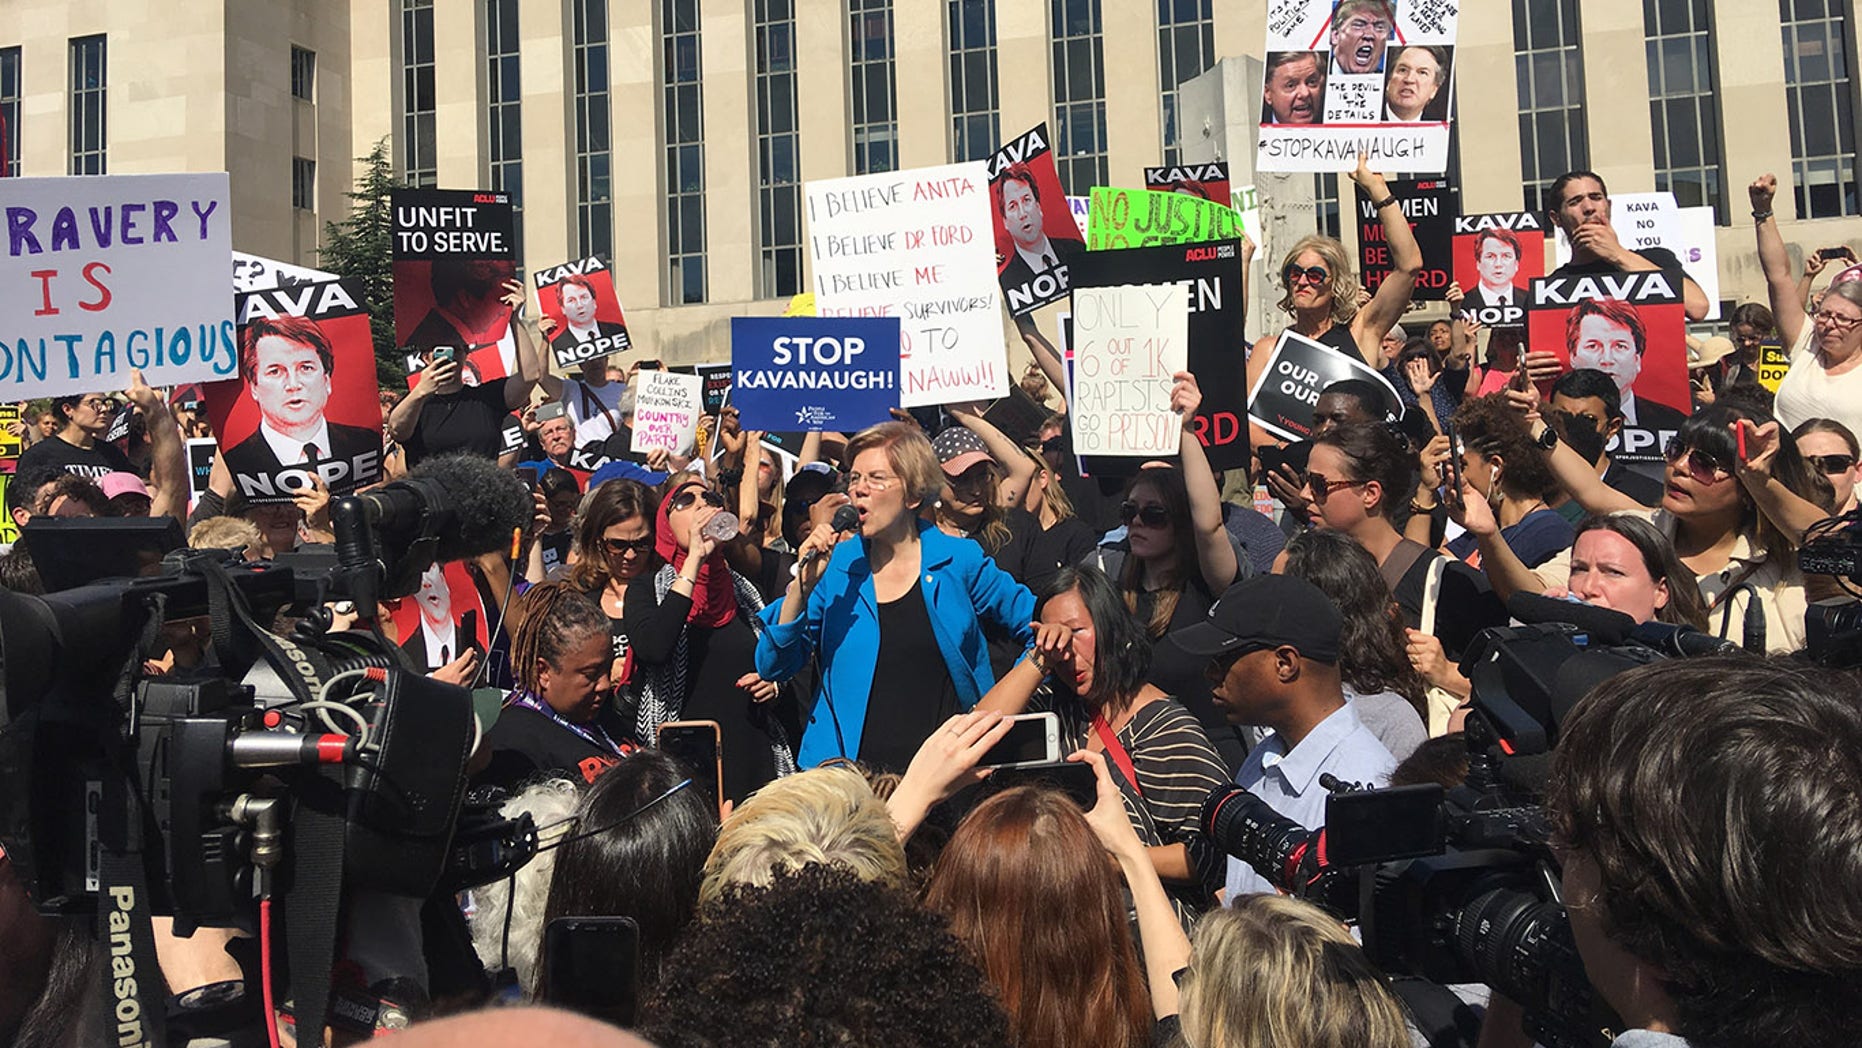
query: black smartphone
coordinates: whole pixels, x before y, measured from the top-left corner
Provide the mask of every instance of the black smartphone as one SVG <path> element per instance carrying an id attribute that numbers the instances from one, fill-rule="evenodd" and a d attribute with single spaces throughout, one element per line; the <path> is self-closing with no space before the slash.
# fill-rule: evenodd
<path id="1" fill-rule="evenodd" d="M 632 918 L 616 916 L 593 917 L 559 917 L 547 923 L 543 948 L 543 976 L 540 992 L 541 1000 L 617 1026 L 628 1027 L 635 1023 L 639 990 L 639 929 Z"/>
<path id="2" fill-rule="evenodd" d="M 1449 456 L 1442 464 L 1439 471 L 1442 481 L 1442 487 L 1439 496 L 1444 503 L 1459 505 L 1461 494 L 1461 467 L 1462 443 L 1452 423 L 1444 423 L 1444 433 L 1449 445 Z"/>
<path id="3" fill-rule="evenodd" d="M 1311 446 L 1311 441 L 1295 441 L 1282 448 L 1264 446 L 1257 451 L 1264 471 L 1269 472 L 1283 470 L 1297 482 L 1306 470 L 1309 461 Z"/>
<path id="4" fill-rule="evenodd" d="M 1055 790 L 1067 796 L 1083 811 L 1090 810 L 1097 802 L 1097 781 L 1091 766 L 1084 762 L 1057 762 L 1001 768 L 991 773 L 986 781 L 988 793 L 993 793 L 1020 786 L 1031 786 Z"/>
<path id="5" fill-rule="evenodd" d="M 1016 715 L 1007 719 L 1012 722 L 1009 730 L 977 763 L 977 767 L 992 768 L 1010 768 L 1053 763 L 1060 759 L 1058 721 L 1057 715 L 1051 712 Z"/>
<path id="6" fill-rule="evenodd" d="M 715 808 L 723 796 L 719 723 L 708 720 L 666 722 L 658 727 L 656 739 L 657 748 L 681 761 L 693 774 L 695 786 L 705 793 Z"/>
<path id="7" fill-rule="evenodd" d="M 1829 247 L 1818 250 L 1819 257 L 1826 261 L 1838 259 L 1847 259 L 1851 257 L 1850 249 L 1843 247 Z"/>
<path id="8" fill-rule="evenodd" d="M 529 466 L 520 466 L 515 469 L 518 476 L 531 491 L 536 490 L 539 480 L 537 468 Z"/>

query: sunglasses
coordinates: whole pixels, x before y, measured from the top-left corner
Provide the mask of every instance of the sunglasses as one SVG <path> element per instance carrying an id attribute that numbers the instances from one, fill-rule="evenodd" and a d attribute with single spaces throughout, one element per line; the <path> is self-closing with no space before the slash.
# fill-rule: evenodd
<path id="1" fill-rule="evenodd" d="M 1151 528 L 1165 527 L 1170 521 L 1170 515 L 1164 506 L 1154 503 L 1141 506 L 1133 501 L 1125 501 L 1120 504 L 1119 513 L 1121 521 L 1128 527 L 1135 522 Z"/>
<path id="2" fill-rule="evenodd" d="M 675 511 L 681 511 L 691 508 L 700 498 L 708 505 L 721 509 L 725 507 L 726 503 L 722 495 L 708 489 L 686 488 L 673 498 L 670 508 Z"/>
<path id="3" fill-rule="evenodd" d="M 1856 466 L 1857 456 L 1846 454 L 1806 455 L 1807 460 L 1820 472 L 1826 475 L 1837 475 L 1847 472 Z"/>
<path id="4" fill-rule="evenodd" d="M 1670 439 L 1664 450 L 1664 457 L 1669 464 L 1685 463 L 1684 467 L 1689 477 L 1698 483 L 1711 484 L 1730 476 L 1732 470 L 1730 465 L 1723 462 L 1712 455 L 1697 448 L 1690 448 L 1677 438 Z"/>
<path id="5" fill-rule="evenodd" d="M 1318 285 L 1322 285 L 1329 280 L 1329 271 L 1320 266 L 1308 267 L 1301 267 L 1297 265 L 1287 265 L 1282 274 L 1284 283 L 1289 287 L 1302 282 Z"/>
<path id="6" fill-rule="evenodd" d="M 1331 479 L 1322 474 L 1308 470 L 1305 475 L 1306 485 L 1312 493 L 1314 503 L 1324 503 L 1333 491 L 1344 488 L 1355 488 L 1363 486 L 1364 482 L 1351 482 Z"/>
<path id="7" fill-rule="evenodd" d="M 604 538 L 602 542 L 607 554 L 614 556 L 624 556 L 631 553 L 642 556 L 654 547 L 654 540 L 650 537 L 632 540 L 612 538 Z"/>

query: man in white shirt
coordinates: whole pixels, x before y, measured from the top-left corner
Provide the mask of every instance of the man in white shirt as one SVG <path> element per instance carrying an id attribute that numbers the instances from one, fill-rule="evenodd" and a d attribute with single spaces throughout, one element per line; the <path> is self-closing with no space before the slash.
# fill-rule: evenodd
<path id="1" fill-rule="evenodd" d="M 1526 303 L 1525 289 L 1514 283 L 1519 269 L 1521 246 L 1517 235 L 1509 230 L 1495 229 L 1482 232 L 1476 242 L 1475 261 L 1480 283 L 1466 295 L 1463 305 L 1464 311 L 1504 307 L 1524 307 Z"/>
<path id="2" fill-rule="evenodd" d="M 1325 825 L 1327 789 L 1319 783 L 1323 773 L 1365 788 L 1385 787 L 1396 763 L 1389 751 L 1363 723 L 1345 697 L 1337 664 L 1342 623 L 1340 613 L 1325 594 L 1307 581 L 1286 575 L 1256 576 L 1231 586 L 1211 609 L 1207 620 L 1170 635 L 1166 640 L 1195 656 L 1213 659 L 1207 672 L 1215 686 L 1212 699 L 1230 723 L 1271 729 L 1242 764 L 1235 781 L 1281 814 L 1312 830 Z M 1238 859 L 1229 859 L 1226 897 L 1231 902 L 1241 894 L 1272 892 L 1276 887 Z"/>
<path id="3" fill-rule="evenodd" d="M 1054 271 L 1061 290 L 1068 288 L 1066 266 L 1084 256 L 1085 248 L 1083 241 L 1064 237 L 1052 241 L 1045 230 L 1042 205 L 1033 175 L 1024 168 L 1016 168 L 1004 175 L 1000 183 L 999 200 L 1003 222 L 1015 249 L 1000 272 L 1000 284 L 1005 288 L 1022 286 L 1040 275 Z"/>

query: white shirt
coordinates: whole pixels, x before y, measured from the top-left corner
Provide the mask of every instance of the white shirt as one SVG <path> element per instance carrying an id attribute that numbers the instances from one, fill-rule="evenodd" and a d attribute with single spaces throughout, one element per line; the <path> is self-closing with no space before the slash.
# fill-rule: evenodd
<path id="1" fill-rule="evenodd" d="M 1489 306 L 1512 306 L 1515 288 L 1512 284 L 1503 285 L 1498 289 L 1482 284 L 1480 288 Z"/>
<path id="2" fill-rule="evenodd" d="M 569 417 L 576 429 L 575 444 L 579 447 L 605 440 L 615 432 L 610 417 L 618 421 L 620 401 L 625 390 L 625 383 L 610 381 L 598 387 L 591 386 L 577 378 L 564 378 L 562 398 Z"/>
<path id="3" fill-rule="evenodd" d="M 456 624 L 450 619 L 444 622 L 440 630 L 436 630 L 423 615 L 420 620 L 422 635 L 426 650 L 426 657 L 429 669 L 438 669 L 459 656 L 460 652 L 456 636 Z M 445 660 L 441 660 L 442 651 L 445 651 Z"/>
<path id="4" fill-rule="evenodd" d="M 289 437 L 272 428 L 262 418 L 259 429 L 266 442 L 281 465 L 305 464 L 309 461 L 305 449 L 305 444 L 314 443 L 320 460 L 328 460 L 333 456 L 327 419 L 320 419 L 317 429 L 308 440 Z"/>
<path id="5" fill-rule="evenodd" d="M 1060 262 L 1058 255 L 1048 237 L 1044 233 L 1037 248 L 1032 251 L 1023 248 L 1018 244 L 1016 248 L 1017 252 L 1032 273 L 1039 275 L 1059 266 Z"/>
<path id="6" fill-rule="evenodd" d="M 1385 786 L 1397 763 L 1390 752 L 1360 720 L 1353 705 L 1346 701 L 1287 753 L 1278 732 L 1271 732 L 1251 751 L 1236 776 L 1236 783 L 1266 802 L 1276 812 L 1311 830 L 1324 826 L 1327 791 L 1319 782 L 1321 773 L 1329 772 L 1340 780 L 1378 788 Z M 1278 889 L 1246 864 L 1230 856 L 1228 863 L 1226 900 L 1231 904 L 1242 894 L 1273 893 Z"/>

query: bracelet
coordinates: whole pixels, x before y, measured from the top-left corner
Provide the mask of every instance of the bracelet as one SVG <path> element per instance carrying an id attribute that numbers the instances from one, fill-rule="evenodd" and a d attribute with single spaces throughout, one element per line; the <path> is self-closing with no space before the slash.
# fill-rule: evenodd
<path id="1" fill-rule="evenodd" d="M 1409 504 L 1409 510 L 1412 515 L 1426 515 L 1430 514 L 1437 508 L 1436 505 L 1424 505 L 1416 500 L 1412 500 Z"/>
<path id="2" fill-rule="evenodd" d="M 1768 209 L 1763 211 L 1757 210 L 1752 211 L 1752 216 L 1754 220 L 1760 222 L 1773 217 L 1774 212 Z"/>
<path id="3" fill-rule="evenodd" d="M 1026 660 L 1045 676 L 1049 671 L 1049 667 L 1046 659 L 1039 650 L 1031 649 L 1027 656 Z"/>
<path id="4" fill-rule="evenodd" d="M 1393 193 L 1383 199 L 1373 204 L 1373 210 L 1380 210 L 1398 202 L 1397 196 Z"/>

